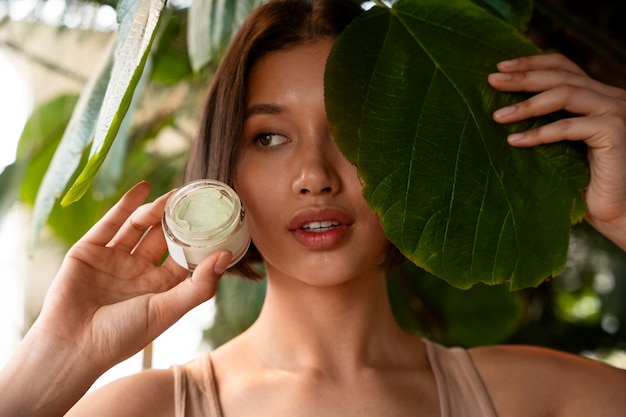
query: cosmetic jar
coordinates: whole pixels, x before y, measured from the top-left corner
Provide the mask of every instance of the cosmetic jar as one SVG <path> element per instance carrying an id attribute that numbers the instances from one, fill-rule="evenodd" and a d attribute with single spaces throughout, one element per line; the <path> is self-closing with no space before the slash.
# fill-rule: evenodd
<path id="1" fill-rule="evenodd" d="M 191 271 L 206 257 L 218 250 L 227 250 L 233 253 L 233 259 L 229 268 L 236 264 L 245 254 L 250 244 L 250 235 L 246 221 L 245 210 L 238 196 L 233 189 L 226 184 L 215 180 L 203 179 L 187 183 L 172 193 L 166 203 L 162 222 L 162 226 L 170 255 L 178 264 Z"/>

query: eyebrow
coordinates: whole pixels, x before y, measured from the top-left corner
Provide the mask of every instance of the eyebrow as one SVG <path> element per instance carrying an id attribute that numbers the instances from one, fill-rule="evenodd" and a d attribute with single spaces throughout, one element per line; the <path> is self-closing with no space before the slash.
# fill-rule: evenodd
<path id="1" fill-rule="evenodd" d="M 246 110 L 246 119 L 254 115 L 275 114 L 279 114 L 285 112 L 285 108 L 282 106 L 274 104 L 259 104 L 250 106 Z"/>

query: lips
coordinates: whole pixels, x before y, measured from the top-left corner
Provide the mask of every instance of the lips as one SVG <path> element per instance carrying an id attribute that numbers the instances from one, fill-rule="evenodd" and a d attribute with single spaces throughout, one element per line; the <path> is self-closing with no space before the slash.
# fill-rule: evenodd
<path id="1" fill-rule="evenodd" d="M 288 227 L 298 243 L 310 249 L 319 250 L 330 249 L 338 245 L 345 235 L 352 224 L 354 220 L 345 212 L 336 208 L 321 208 L 319 209 L 309 209 L 296 213 L 289 223 Z"/>

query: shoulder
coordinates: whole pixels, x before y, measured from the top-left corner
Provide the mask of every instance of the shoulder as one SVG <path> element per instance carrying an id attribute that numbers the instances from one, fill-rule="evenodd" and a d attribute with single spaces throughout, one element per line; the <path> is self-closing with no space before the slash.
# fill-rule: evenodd
<path id="1" fill-rule="evenodd" d="M 626 371 L 612 367 L 601 362 L 575 355 L 544 348 L 527 346 L 491 346 L 471 349 L 469 352 L 498 412 L 501 417 L 534 415 L 565 416 L 569 417 L 594 415 L 611 416 L 622 416 L 626 406 Z"/>
<path id="2" fill-rule="evenodd" d="M 149 416 L 153 417 L 174 415 L 174 374 L 171 368 L 161 370 L 151 369 L 115 381 L 85 395 L 70 411 L 66 416 L 96 416 L 100 417 Z"/>

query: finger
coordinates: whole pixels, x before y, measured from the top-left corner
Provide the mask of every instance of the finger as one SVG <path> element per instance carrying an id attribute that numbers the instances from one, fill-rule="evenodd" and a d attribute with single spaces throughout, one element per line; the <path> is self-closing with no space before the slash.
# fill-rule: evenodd
<path id="1" fill-rule="evenodd" d="M 588 88 L 602 90 L 604 85 L 609 92 L 609 87 L 595 81 L 590 78 L 562 70 L 537 70 L 533 71 L 504 73 L 504 72 L 489 74 L 488 79 L 489 83 L 495 88 L 502 91 L 513 92 L 540 92 L 563 85 Z"/>
<path id="2" fill-rule="evenodd" d="M 183 281 L 168 291 L 154 295 L 151 300 L 150 307 L 150 313 L 157 331 L 161 328 L 166 328 L 170 326 L 186 313 L 198 305 L 208 300 L 214 296 L 221 276 L 228 266 L 232 259 L 232 254 L 227 251 L 221 251 L 213 254 L 199 264 L 190 278 Z"/>
<path id="3" fill-rule="evenodd" d="M 496 73 L 488 75 L 488 81 L 492 87 L 498 90 L 506 92 L 528 92 L 535 93 L 561 87 L 576 88 L 586 89 L 597 93 L 605 97 L 623 100 L 626 100 L 626 92 L 622 89 L 607 85 L 587 77 L 573 74 L 565 71 L 554 70 L 552 71 L 541 71 L 506 73 Z"/>
<path id="4" fill-rule="evenodd" d="M 83 237 L 81 240 L 100 246 L 106 245 L 115 235 L 119 230 L 121 226 L 141 203 L 147 198 L 150 188 L 147 182 L 140 182 L 128 191 Z"/>
<path id="5" fill-rule="evenodd" d="M 565 140 L 573 140 L 571 141 L 583 140 L 598 149 L 603 147 L 610 146 L 610 141 L 605 139 L 608 137 L 599 133 L 606 131 L 607 117 L 575 117 L 558 120 L 535 129 L 509 135 L 507 139 L 510 144 L 519 147 L 528 147 L 542 144 L 553 143 Z"/>
<path id="6" fill-rule="evenodd" d="M 581 75 L 587 75 L 581 68 L 566 57 L 563 54 L 544 54 L 527 56 L 501 62 L 497 64 L 498 71 L 505 72 L 521 72 L 543 70 L 562 70 Z"/>
<path id="7" fill-rule="evenodd" d="M 126 220 L 112 239 L 107 246 L 115 247 L 121 250 L 130 252 L 138 243 L 148 228 L 160 222 L 164 209 L 165 204 L 170 193 L 161 196 L 152 202 L 138 207 Z"/>
<path id="8" fill-rule="evenodd" d="M 499 109 L 493 113 L 494 120 L 500 123 L 511 123 L 527 119 L 533 117 L 546 115 L 557 111 L 564 110 L 577 115 L 597 115 L 613 113 L 615 109 L 621 106 L 613 100 L 609 100 L 605 97 L 590 90 L 563 85 L 536 95 L 527 100 L 518 103 L 514 105 Z"/>

